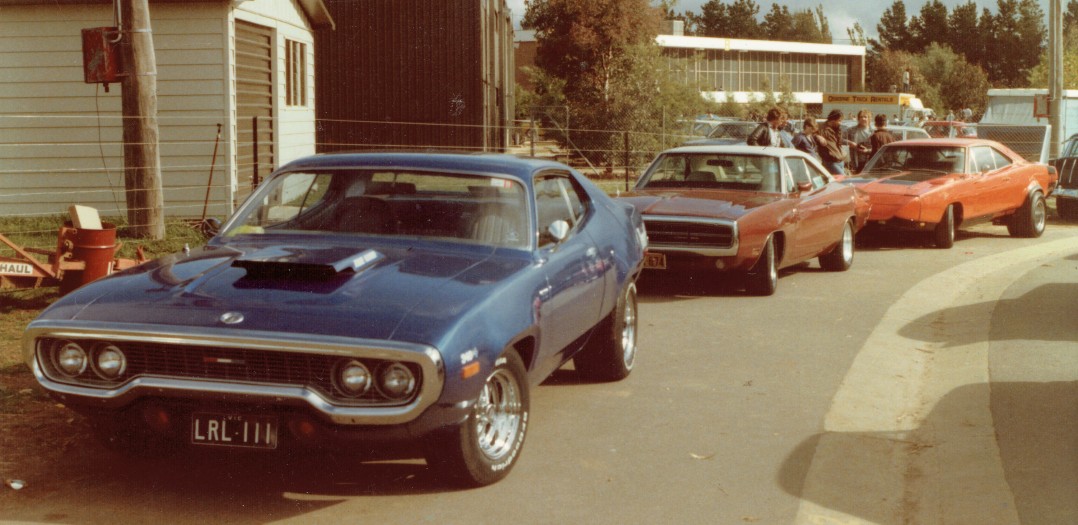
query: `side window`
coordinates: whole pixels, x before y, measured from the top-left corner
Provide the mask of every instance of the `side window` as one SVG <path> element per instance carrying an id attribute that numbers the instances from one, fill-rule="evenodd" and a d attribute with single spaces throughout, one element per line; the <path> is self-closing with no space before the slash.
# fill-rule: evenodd
<path id="1" fill-rule="evenodd" d="M 975 173 L 979 173 L 995 169 L 994 162 L 991 149 L 987 147 L 978 147 L 973 149 L 973 170 Z"/>
<path id="2" fill-rule="evenodd" d="M 831 178 L 828 174 L 809 163 L 805 163 L 806 168 L 814 189 L 823 188 Z"/>
<path id="3" fill-rule="evenodd" d="M 539 231 L 544 232 L 554 221 L 563 220 L 568 224 L 570 229 L 574 228 L 586 214 L 590 204 L 583 189 L 569 176 L 560 174 L 541 177 L 535 184 L 537 214 Z M 545 237 L 540 235 L 541 240 Z"/>
<path id="4" fill-rule="evenodd" d="M 789 192 L 796 192 L 799 184 L 812 182 L 809 173 L 807 165 L 803 159 L 795 157 L 789 157 L 785 159 L 790 173 L 793 179 L 792 184 L 789 185 Z"/>
<path id="5" fill-rule="evenodd" d="M 995 163 L 995 168 L 1002 168 L 1008 166 L 1012 164 L 1011 160 L 996 149 L 990 149 Z"/>

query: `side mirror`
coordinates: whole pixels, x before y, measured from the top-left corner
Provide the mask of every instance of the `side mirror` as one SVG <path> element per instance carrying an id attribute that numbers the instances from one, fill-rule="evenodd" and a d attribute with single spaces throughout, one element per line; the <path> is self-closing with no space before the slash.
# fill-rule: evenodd
<path id="1" fill-rule="evenodd" d="M 807 192 L 812 190 L 813 186 L 811 182 L 803 181 L 797 183 L 797 187 L 798 191 L 803 192 Z"/>

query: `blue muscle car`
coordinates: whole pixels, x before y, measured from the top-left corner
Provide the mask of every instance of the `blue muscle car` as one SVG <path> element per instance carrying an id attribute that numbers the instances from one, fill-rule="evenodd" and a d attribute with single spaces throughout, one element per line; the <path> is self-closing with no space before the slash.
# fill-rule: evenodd
<path id="1" fill-rule="evenodd" d="M 25 357 L 40 383 L 57 399 L 86 416 L 107 444 L 120 448 L 155 442 L 256 449 L 306 446 L 369 450 L 405 442 L 436 471 L 465 485 L 484 485 L 503 479 L 519 457 L 528 425 L 530 389 L 572 358 L 578 373 L 591 380 L 619 380 L 630 374 L 636 358 L 636 279 L 640 273 L 647 239 L 640 215 L 630 205 L 614 201 L 570 167 L 558 163 L 500 155 L 388 154 L 324 154 L 294 161 L 270 176 L 205 247 L 148 263 L 89 284 L 60 299 L 30 324 L 24 338 Z"/>

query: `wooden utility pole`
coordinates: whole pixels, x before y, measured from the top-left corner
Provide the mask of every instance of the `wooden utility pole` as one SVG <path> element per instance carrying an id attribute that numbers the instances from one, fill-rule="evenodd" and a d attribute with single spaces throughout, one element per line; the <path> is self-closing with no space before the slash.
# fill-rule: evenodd
<path id="1" fill-rule="evenodd" d="M 156 239 L 164 239 L 163 201 L 160 162 L 157 114 L 156 63 L 151 28 L 148 0 L 118 0 L 121 4 L 120 14 L 122 67 L 122 101 L 126 203 L 130 231 L 135 236 Z"/>

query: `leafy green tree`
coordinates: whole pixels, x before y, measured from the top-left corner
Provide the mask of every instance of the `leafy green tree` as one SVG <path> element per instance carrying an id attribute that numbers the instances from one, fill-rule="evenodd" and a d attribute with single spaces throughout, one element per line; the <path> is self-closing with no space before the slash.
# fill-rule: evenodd
<path id="1" fill-rule="evenodd" d="M 866 75 L 868 91 L 885 92 L 890 91 L 892 86 L 902 86 L 902 74 L 907 68 L 911 69 L 911 81 L 917 89 L 921 87 L 922 83 L 917 71 L 913 70 L 914 55 L 908 52 L 883 49 L 869 68 L 866 63 Z"/>
<path id="2" fill-rule="evenodd" d="M 948 9 L 940 0 L 932 0 L 923 4 L 919 16 L 913 16 L 908 25 L 911 36 L 911 51 L 919 51 L 925 49 L 931 44 L 947 37 L 948 33 Z"/>
<path id="3" fill-rule="evenodd" d="M 996 15 L 991 17 L 991 32 L 986 33 L 984 68 L 993 84 L 1000 87 L 1020 87 L 1024 85 L 1030 71 L 1038 62 L 1045 41 L 1046 31 L 1043 12 L 1035 0 L 997 0 L 998 11 Z M 982 26 L 986 24 L 982 16 Z"/>
<path id="4" fill-rule="evenodd" d="M 946 114 L 948 109 L 972 108 L 978 114 L 983 112 L 987 98 L 987 91 L 990 87 L 986 73 L 980 67 L 967 62 L 963 56 L 953 51 L 950 47 L 936 43 L 931 43 L 922 54 L 911 56 L 911 62 L 918 77 L 925 79 L 917 92 L 919 97 L 926 106 L 934 108 L 937 114 Z"/>
<path id="5" fill-rule="evenodd" d="M 665 123 L 690 118 L 704 108 L 704 101 L 696 89 L 681 82 L 668 70 L 660 48 L 655 42 L 658 26 L 659 10 L 651 7 L 648 0 L 527 0 L 522 26 L 536 31 L 537 49 L 537 65 L 547 74 L 564 82 L 564 100 L 569 109 L 573 131 L 568 146 L 582 153 L 594 163 L 610 163 L 620 161 L 625 131 L 631 133 L 633 151 L 650 151 L 649 156 L 660 146 L 660 131 Z"/>
<path id="6" fill-rule="evenodd" d="M 757 19 L 759 12 L 759 7 L 754 0 L 734 0 L 729 6 L 721 0 L 710 0 L 702 5 L 700 15 L 692 17 L 696 29 L 696 33 L 700 36 L 734 38 L 755 39 L 764 38 L 764 31 Z"/>
<path id="7" fill-rule="evenodd" d="M 772 4 L 771 10 L 764 16 L 763 27 L 765 37 L 770 40 L 787 41 L 793 41 L 793 16 L 787 6 L 780 6 L 777 4 Z"/>
<path id="8" fill-rule="evenodd" d="M 976 4 L 973 0 L 969 0 L 966 4 L 956 6 L 952 11 L 948 21 L 946 36 L 946 43 L 955 51 L 964 56 L 966 61 L 973 64 L 982 64 L 984 57 L 984 40 L 983 35 L 978 28 L 978 9 Z"/>
<path id="9" fill-rule="evenodd" d="M 1078 0 L 1071 0 L 1067 7 L 1068 10 L 1064 12 L 1063 29 L 1064 42 L 1063 49 L 1063 77 L 1064 89 L 1078 89 Z M 1049 63 L 1050 57 L 1049 53 L 1042 53 L 1038 64 L 1030 70 L 1028 81 L 1030 87 L 1043 88 L 1048 88 Z"/>
<path id="10" fill-rule="evenodd" d="M 877 30 L 880 37 L 881 48 L 893 51 L 915 51 L 914 44 L 908 21 L 905 4 L 902 0 L 895 0 L 893 4 L 884 11 L 877 26 Z"/>

